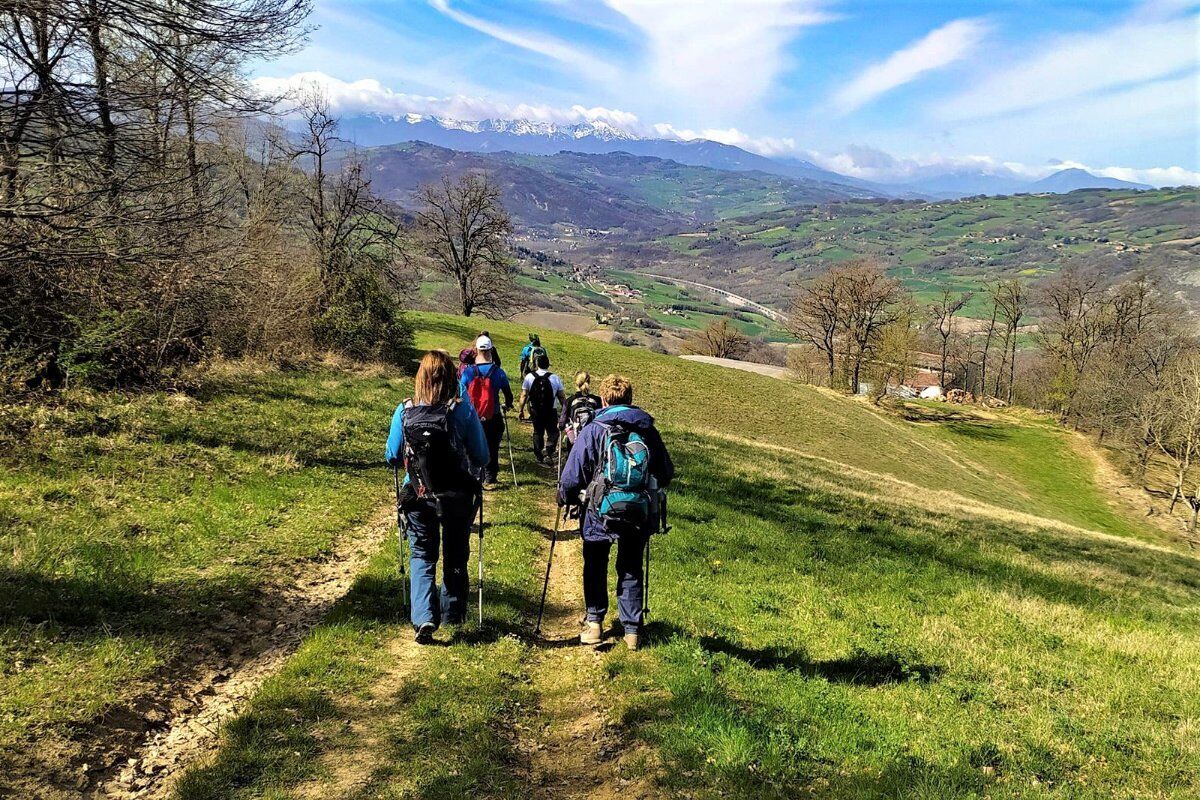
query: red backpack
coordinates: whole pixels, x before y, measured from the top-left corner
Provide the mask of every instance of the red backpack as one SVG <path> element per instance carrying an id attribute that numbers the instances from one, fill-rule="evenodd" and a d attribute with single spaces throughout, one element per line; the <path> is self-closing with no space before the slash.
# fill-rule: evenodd
<path id="1" fill-rule="evenodd" d="M 474 375 L 469 381 L 467 387 L 468 396 L 481 421 L 489 420 L 496 414 L 496 395 L 492 388 L 492 382 L 491 373 L 495 370 L 492 366 L 485 374 L 479 365 L 473 365 Z"/>

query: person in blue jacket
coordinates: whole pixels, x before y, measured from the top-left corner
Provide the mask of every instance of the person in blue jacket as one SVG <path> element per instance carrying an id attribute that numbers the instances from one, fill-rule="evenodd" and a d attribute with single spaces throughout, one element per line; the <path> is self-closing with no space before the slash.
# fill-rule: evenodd
<path id="1" fill-rule="evenodd" d="M 489 336 L 484 332 L 475 341 L 476 361 L 463 370 L 460 379 L 460 395 L 473 405 L 483 428 L 489 453 L 483 479 L 485 489 L 495 489 L 499 468 L 499 452 L 505 429 L 504 411 L 511 410 L 513 405 L 513 394 L 507 374 L 497 361 L 498 352 Z M 500 401 L 501 393 L 504 397 L 503 407 Z"/>
<path id="2" fill-rule="evenodd" d="M 608 608 L 607 570 L 613 541 L 617 543 L 616 561 L 618 612 L 627 646 L 636 651 L 639 642 L 644 594 L 644 577 L 642 555 L 657 522 L 651 519 L 642 531 L 610 531 L 589 504 L 584 513 L 582 528 L 583 550 L 583 583 L 586 617 L 579 639 L 584 644 L 600 644 L 603 639 L 603 624 Z M 564 466 L 559 486 L 559 505 L 577 505 L 600 463 L 606 434 L 605 424 L 617 421 L 639 432 L 650 452 L 650 472 L 661 489 L 666 489 L 675 476 L 674 465 L 650 414 L 633 405 L 633 388 L 627 377 L 609 374 L 601 383 L 598 391 L 603 407 L 592 422 L 587 424 L 580 433 Z"/>
<path id="3" fill-rule="evenodd" d="M 399 504 L 405 516 L 410 547 L 411 595 L 411 619 L 418 643 L 427 644 L 441 623 L 460 624 L 466 619 L 469 586 L 470 529 L 478 507 L 480 479 L 490 457 L 483 429 L 472 405 L 460 398 L 455 364 L 447 353 L 433 350 L 425 355 L 416 374 L 413 399 L 400 405 L 394 413 L 385 451 L 387 464 L 406 470 Z M 439 593 L 435 581 L 440 546 L 443 563 L 443 582 Z M 421 449 L 426 440 L 434 443 L 429 449 Z"/>

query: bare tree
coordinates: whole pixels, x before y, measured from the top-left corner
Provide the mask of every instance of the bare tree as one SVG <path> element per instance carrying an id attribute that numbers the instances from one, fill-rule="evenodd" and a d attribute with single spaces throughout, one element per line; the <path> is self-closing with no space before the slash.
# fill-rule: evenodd
<path id="1" fill-rule="evenodd" d="M 901 302 L 906 298 L 906 292 L 899 282 L 887 276 L 880 264 L 869 260 L 850 261 L 843 269 L 845 285 L 844 319 L 847 386 L 852 393 L 858 394 L 863 366 L 874 354 L 882 331 L 897 321 L 902 315 Z"/>
<path id="2" fill-rule="evenodd" d="M 799 287 L 793 300 L 788 320 L 789 331 L 797 338 L 810 344 L 824 358 L 827 368 L 829 386 L 833 386 L 835 381 L 838 338 L 843 322 L 844 289 L 840 271 L 836 268 L 819 276 L 809 283 Z"/>
<path id="3" fill-rule="evenodd" d="M 686 351 L 693 354 L 721 358 L 737 359 L 745 355 L 751 344 L 749 338 L 726 317 L 711 323 L 705 328 L 690 335 L 684 341 L 683 346 Z"/>
<path id="4" fill-rule="evenodd" d="M 1022 284 L 1015 278 L 998 285 L 996 291 L 996 301 L 999 306 L 1004 323 L 1004 335 L 1001 362 L 997 375 L 994 396 L 1000 397 L 1001 381 L 1007 371 L 1007 403 L 1012 404 L 1015 398 L 1015 386 L 1016 358 L 1018 346 L 1018 334 L 1022 320 L 1026 312 L 1028 300 Z M 1007 359 L 1007 370 L 1004 368 Z"/>
<path id="5" fill-rule="evenodd" d="M 940 363 L 939 384 L 945 388 L 946 382 L 947 363 L 950 349 L 950 340 L 955 331 L 954 318 L 969 302 L 973 296 L 973 292 L 964 292 L 960 294 L 956 294 L 948 288 L 943 288 L 938 301 L 930 305 L 929 314 L 934 326 L 934 330 L 939 339 L 941 359 Z"/>
<path id="6" fill-rule="evenodd" d="M 500 190 L 487 176 L 472 173 L 455 180 L 445 177 L 439 184 L 427 185 L 420 190 L 422 205 L 416 214 L 424 248 L 436 272 L 450 279 L 457 289 L 462 314 L 467 317 L 476 311 L 489 315 L 508 315 L 514 311 L 518 301 L 509 244 L 513 229 L 510 217 L 502 205 Z"/>

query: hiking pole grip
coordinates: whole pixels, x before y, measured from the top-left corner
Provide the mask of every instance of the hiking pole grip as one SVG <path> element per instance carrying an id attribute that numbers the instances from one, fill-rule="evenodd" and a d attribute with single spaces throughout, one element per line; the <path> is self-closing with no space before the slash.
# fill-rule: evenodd
<path id="1" fill-rule="evenodd" d="M 536 636 L 540 636 L 540 626 L 543 618 L 545 605 L 547 597 L 551 568 L 563 507 L 560 505 L 557 512 L 554 526 L 545 576 L 534 634 Z"/>

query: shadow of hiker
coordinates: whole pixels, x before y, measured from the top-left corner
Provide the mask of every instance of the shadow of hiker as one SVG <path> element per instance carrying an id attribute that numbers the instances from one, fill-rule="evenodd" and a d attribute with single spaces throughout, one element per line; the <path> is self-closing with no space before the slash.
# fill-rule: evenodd
<path id="1" fill-rule="evenodd" d="M 705 636 L 698 639 L 702 648 L 711 653 L 721 653 L 737 659 L 757 669 L 790 671 L 835 683 L 869 686 L 878 686 L 906 682 L 928 683 L 940 678 L 944 671 L 941 666 L 918 663 L 909 658 L 889 653 L 871 653 L 857 648 L 849 657 L 822 661 L 813 661 L 804 652 L 780 647 L 755 649 L 746 648 L 722 637 Z"/>

